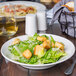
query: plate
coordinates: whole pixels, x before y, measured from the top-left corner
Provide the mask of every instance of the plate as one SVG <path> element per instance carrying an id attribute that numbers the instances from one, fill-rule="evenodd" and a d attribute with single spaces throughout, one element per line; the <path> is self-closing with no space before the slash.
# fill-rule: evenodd
<path id="1" fill-rule="evenodd" d="M 7 60 L 11 62 L 19 65 L 25 68 L 32 69 L 37 69 L 35 70 L 40 69 L 46 69 L 54 66 L 67 60 L 73 56 L 75 52 L 75 47 L 72 42 L 67 39 L 56 35 L 48 34 L 44 34 L 50 37 L 50 35 L 57 41 L 62 42 L 64 43 L 65 47 L 65 51 L 67 54 L 67 55 L 61 58 L 61 59 L 54 63 L 44 64 L 33 65 L 31 64 L 26 64 L 22 63 L 12 60 L 11 60 L 10 56 L 11 58 L 11 54 L 9 50 L 8 51 L 8 46 L 11 45 L 12 41 L 16 38 L 19 38 L 21 40 L 26 40 L 28 37 L 28 35 L 19 36 L 12 39 L 11 39 L 3 44 L 2 48 L 1 49 L 1 53 L 3 57 Z M 42 35 L 41 33 L 40 35 Z"/>
<path id="2" fill-rule="evenodd" d="M 16 5 L 14 4 L 18 5 L 16 4 L 20 5 L 18 4 L 22 5 L 31 6 L 35 7 L 37 11 L 45 11 L 46 9 L 46 7 L 42 4 L 36 2 L 26 1 L 10 1 L 8 2 L 4 2 L 0 3 L 0 7 L 5 5 L 12 4 Z M 25 16 L 17 16 L 18 20 L 19 18 L 22 19 L 20 18 L 25 18 Z"/>

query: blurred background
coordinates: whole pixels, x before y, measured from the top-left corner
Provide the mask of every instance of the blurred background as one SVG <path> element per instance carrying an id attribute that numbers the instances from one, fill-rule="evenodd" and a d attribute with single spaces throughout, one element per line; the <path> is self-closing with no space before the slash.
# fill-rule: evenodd
<path id="1" fill-rule="evenodd" d="M 54 5 L 60 1 L 62 0 L 0 0 L 0 2 L 11 1 L 28 1 L 39 2 L 43 4 L 49 9 L 53 7 Z"/>

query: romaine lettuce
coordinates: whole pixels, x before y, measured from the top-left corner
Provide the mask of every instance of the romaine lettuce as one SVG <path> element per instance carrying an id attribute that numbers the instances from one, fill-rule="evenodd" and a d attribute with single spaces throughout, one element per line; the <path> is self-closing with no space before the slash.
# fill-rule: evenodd
<path id="1" fill-rule="evenodd" d="M 36 32 L 35 35 L 31 37 L 28 38 L 28 40 L 22 41 L 21 40 L 19 44 L 12 45 L 8 47 L 8 49 L 11 53 L 13 58 L 11 58 L 19 62 L 29 64 L 44 64 L 57 62 L 60 58 L 66 55 L 66 53 L 61 51 L 59 48 L 55 48 L 51 47 L 49 50 L 45 49 L 45 48 L 37 54 L 39 55 L 37 56 L 36 56 L 32 53 L 34 52 L 34 48 L 37 44 L 38 45 L 42 46 L 42 44 L 44 42 L 37 40 L 38 35 L 39 36 Z M 31 51 L 32 55 L 33 56 L 29 59 L 25 59 L 27 58 L 23 57 L 22 53 L 26 50 L 29 49 Z M 45 35 L 41 35 L 44 37 L 45 37 L 50 40 L 51 44 L 53 42 L 55 45 L 55 41 L 52 36 L 51 37 L 50 35 L 51 39 L 47 36 Z M 46 50 L 46 52 L 44 51 Z"/>
<path id="2" fill-rule="evenodd" d="M 57 50 L 53 51 L 52 48 L 50 49 L 45 53 L 44 58 L 43 56 L 40 60 L 42 61 L 40 62 L 44 64 L 45 63 L 52 63 L 58 61 L 61 57 L 66 55 L 66 53 L 59 50 Z"/>

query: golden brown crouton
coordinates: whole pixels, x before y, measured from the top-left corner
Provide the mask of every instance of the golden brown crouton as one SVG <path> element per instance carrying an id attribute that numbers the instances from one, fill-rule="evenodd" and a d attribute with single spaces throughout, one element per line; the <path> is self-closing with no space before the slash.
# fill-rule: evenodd
<path id="1" fill-rule="evenodd" d="M 44 50 L 43 46 L 37 45 L 36 45 L 34 49 L 34 55 L 38 55 L 39 51 L 40 51 Z"/>
<path id="2" fill-rule="evenodd" d="M 28 50 L 26 50 L 23 52 L 23 56 L 28 59 L 30 59 L 32 55 L 33 54 L 29 51 L 31 50 L 26 49 Z"/>
<path id="3" fill-rule="evenodd" d="M 47 49 L 50 49 L 50 40 L 47 40 L 43 42 L 43 47 Z"/>
<path id="4" fill-rule="evenodd" d="M 37 40 L 42 41 L 44 41 L 48 39 L 45 37 L 39 36 L 38 35 Z"/>
<path id="5" fill-rule="evenodd" d="M 56 42 L 55 43 L 55 47 L 60 48 L 62 50 L 64 50 L 64 45 L 62 43 Z"/>
<path id="6" fill-rule="evenodd" d="M 17 38 L 13 40 L 15 41 L 12 42 L 12 45 L 17 44 L 19 44 L 20 40 L 20 39 Z"/>

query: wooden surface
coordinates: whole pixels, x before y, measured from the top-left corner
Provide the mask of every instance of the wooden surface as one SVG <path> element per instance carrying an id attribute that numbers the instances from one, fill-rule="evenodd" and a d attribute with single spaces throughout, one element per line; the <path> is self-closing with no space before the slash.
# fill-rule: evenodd
<path id="1" fill-rule="evenodd" d="M 2 64 L 0 72 L 0 76 L 66 76 L 64 73 L 65 70 L 72 64 L 74 56 L 72 58 L 66 61 L 51 68 L 43 70 L 29 70 L 29 71 L 28 73 L 28 69 L 25 69 L 21 67 L 18 65 L 14 64 L 10 62 L 6 63 L 4 59 L 3 62 L 3 64 Z M 45 32 L 51 34 L 59 35 L 68 39 L 72 41 L 75 45 L 76 47 L 76 39 L 66 35 L 62 33 L 61 33 L 60 29 L 59 24 L 56 24 L 51 27 L 48 27 L 47 31 Z M 16 36 L 15 34 L 14 37 L 22 35 L 26 34 L 25 33 L 24 29 L 25 30 L 24 26 L 25 26 L 24 22 L 20 22 L 19 24 L 18 22 L 19 29 L 17 33 L 16 32 Z M 6 40 L 6 38 L 4 37 L 0 37 L 0 48 L 2 45 Z M 76 65 L 72 74 L 69 76 L 76 76 Z M 31 75 L 28 74 L 29 72 L 30 74 Z"/>

